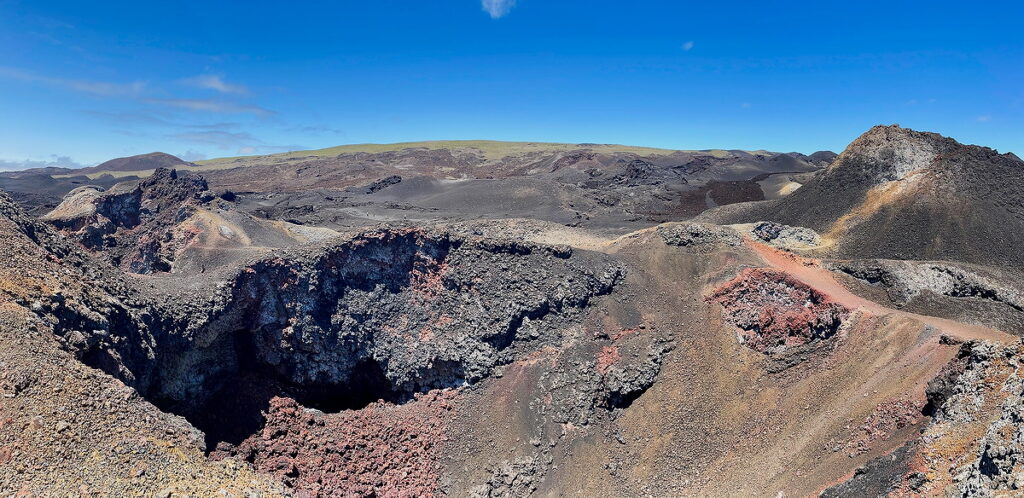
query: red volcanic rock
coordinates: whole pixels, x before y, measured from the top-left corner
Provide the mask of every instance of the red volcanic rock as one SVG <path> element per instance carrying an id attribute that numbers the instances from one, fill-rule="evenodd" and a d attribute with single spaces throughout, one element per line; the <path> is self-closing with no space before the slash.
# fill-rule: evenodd
<path id="1" fill-rule="evenodd" d="M 764 353 L 781 352 L 788 348 L 805 344 L 833 336 L 851 311 L 824 294 L 806 285 L 784 272 L 772 269 L 746 268 L 735 278 L 716 289 L 708 299 L 723 306 L 725 319 L 739 328 L 741 341 L 750 348 Z"/>
<path id="2" fill-rule="evenodd" d="M 612 345 L 603 347 L 601 352 L 598 354 L 596 366 L 598 373 L 605 374 L 609 367 L 617 363 L 621 360 L 621 355 L 618 346 Z"/>
<path id="3" fill-rule="evenodd" d="M 360 409 L 328 414 L 306 409 L 291 398 L 276 397 L 271 400 L 264 428 L 244 441 L 233 451 L 221 451 L 212 456 L 219 458 L 234 454 L 251 462 L 258 471 L 275 474 L 296 491 L 297 495 L 334 496 L 378 496 L 397 497 L 430 496 L 437 492 L 439 477 L 438 450 L 445 437 L 445 425 L 455 391 L 434 391 L 400 406 L 379 402 Z"/>

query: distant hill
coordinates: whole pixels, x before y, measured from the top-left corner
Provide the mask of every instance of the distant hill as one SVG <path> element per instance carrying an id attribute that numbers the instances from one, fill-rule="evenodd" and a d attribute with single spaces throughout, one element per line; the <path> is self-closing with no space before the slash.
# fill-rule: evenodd
<path id="1" fill-rule="evenodd" d="M 512 156 L 537 152 L 547 152 L 583 150 L 590 150 L 603 153 L 632 153 L 640 155 L 652 155 L 669 154 L 676 151 L 668 149 L 608 144 L 585 143 L 581 144 L 538 142 L 514 142 L 483 140 L 442 140 L 438 141 L 422 141 L 385 144 L 349 144 L 320 149 L 296 151 L 266 155 L 230 157 L 198 161 L 200 168 L 215 168 L 227 165 L 237 166 L 256 163 L 263 164 L 300 158 L 330 157 L 361 153 L 374 154 L 412 149 L 431 150 L 447 150 L 454 153 L 467 152 L 479 153 L 486 159 L 496 160 L 506 156 Z M 716 152 L 724 154 L 725 150 Z"/>
<path id="2" fill-rule="evenodd" d="M 175 156 L 161 152 L 154 152 L 140 155 L 112 159 L 96 166 L 71 171 L 70 174 L 92 174 L 104 172 L 136 172 L 152 170 L 159 168 L 171 168 L 190 167 L 194 165 Z"/>

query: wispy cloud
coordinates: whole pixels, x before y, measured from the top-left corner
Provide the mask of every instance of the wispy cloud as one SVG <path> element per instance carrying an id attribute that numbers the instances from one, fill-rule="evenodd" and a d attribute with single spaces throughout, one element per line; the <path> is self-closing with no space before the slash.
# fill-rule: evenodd
<path id="1" fill-rule="evenodd" d="M 92 95 L 108 97 L 138 97 L 146 88 L 146 82 L 138 81 L 128 83 L 121 83 L 76 79 L 69 79 L 46 76 L 16 68 L 0 66 L 0 77 L 27 83 L 33 83 L 62 88 Z"/>
<path id="2" fill-rule="evenodd" d="M 146 125 L 170 126 L 175 124 L 154 114 L 145 112 L 112 112 L 96 110 L 82 110 L 78 113 L 117 125 L 131 126 Z"/>
<path id="3" fill-rule="evenodd" d="M 273 111 L 256 105 L 238 103 L 217 99 L 165 98 L 147 98 L 146 94 L 153 95 L 154 91 L 148 91 L 147 83 L 142 81 L 127 83 L 119 83 L 80 79 L 71 79 L 48 76 L 13 67 L 0 66 L 0 78 L 64 89 L 97 96 L 126 98 L 140 101 L 150 104 L 168 106 L 195 111 L 234 114 L 251 114 L 259 116 L 269 116 L 277 114 Z M 227 83 L 220 77 L 207 75 L 189 79 L 193 84 L 225 93 L 246 93 L 245 87 Z M 136 123 L 163 124 L 162 119 L 145 113 L 108 113 L 100 111 L 82 111 L 109 120 L 132 121 Z"/>
<path id="4" fill-rule="evenodd" d="M 52 155 L 49 160 L 6 160 L 0 159 L 0 171 L 14 171 L 35 168 L 55 167 L 68 168 L 81 168 L 87 166 L 77 162 L 67 156 L 62 156 Z"/>
<path id="5" fill-rule="evenodd" d="M 252 114 L 260 116 L 267 116 L 274 115 L 275 112 L 258 106 L 241 104 L 213 99 L 187 99 L 171 98 L 159 99 L 151 98 L 144 100 L 149 103 L 158 104 L 181 108 L 196 111 L 201 111 L 219 113 L 233 113 L 237 114 L 244 113 Z"/>
<path id="6" fill-rule="evenodd" d="M 207 155 L 203 153 L 189 149 L 186 152 L 178 154 L 177 157 L 189 162 L 202 160 L 207 159 Z"/>
<path id="7" fill-rule="evenodd" d="M 208 89 L 227 94 L 246 94 L 250 92 L 247 87 L 243 85 L 227 83 L 223 77 L 218 75 L 205 74 L 182 80 L 182 83 L 199 88 Z"/>
<path id="8" fill-rule="evenodd" d="M 146 126 L 164 127 L 185 128 L 205 130 L 217 130 L 236 129 L 241 127 L 243 123 L 235 122 L 222 122 L 206 123 L 184 122 L 179 119 L 169 119 L 155 113 L 142 111 L 130 112 L 111 112 L 96 110 L 82 110 L 78 112 L 84 115 L 101 120 L 114 125 L 135 127 Z"/>
<path id="9" fill-rule="evenodd" d="M 992 120 L 992 116 L 990 115 L 981 115 L 976 118 L 978 122 L 988 122 Z"/>
<path id="10" fill-rule="evenodd" d="M 206 131 L 190 131 L 177 133 L 167 136 L 173 139 L 213 146 L 223 150 L 235 149 L 240 154 L 271 153 L 305 149 L 309 147 L 298 145 L 270 145 L 246 132 L 232 132 L 220 130 L 208 130 Z"/>
<path id="11" fill-rule="evenodd" d="M 328 134 L 341 135 L 345 133 L 343 131 L 324 124 L 320 124 L 318 125 L 305 125 L 295 126 L 288 128 L 288 131 L 305 134 L 313 134 L 317 135 Z"/>
<path id="12" fill-rule="evenodd" d="M 231 132 L 219 130 L 209 130 L 207 131 L 198 131 L 177 133 L 170 136 L 172 138 L 184 141 L 211 145 L 225 150 L 235 148 L 258 145 L 262 142 L 247 132 Z"/>
<path id="13" fill-rule="evenodd" d="M 481 0 L 482 9 L 488 13 L 492 19 L 498 19 L 505 16 L 516 4 L 516 0 Z"/>
<path id="14" fill-rule="evenodd" d="M 693 49 L 695 45 L 694 41 L 687 41 L 681 45 L 681 49 L 684 51 L 689 51 Z"/>

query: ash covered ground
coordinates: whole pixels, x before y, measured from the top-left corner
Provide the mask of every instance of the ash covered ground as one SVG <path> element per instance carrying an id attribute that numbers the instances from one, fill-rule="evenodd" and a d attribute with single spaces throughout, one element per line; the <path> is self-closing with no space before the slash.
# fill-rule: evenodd
<path id="1" fill-rule="evenodd" d="M 1024 492 L 1020 367 L 1024 314 L 1017 235 L 1024 232 L 1019 192 L 1024 164 L 1013 156 L 898 127 L 875 127 L 838 156 L 717 151 L 644 153 L 585 144 L 497 156 L 471 146 L 242 158 L 197 165 L 159 154 L 117 160 L 85 171 L 29 171 L 1 175 L 0 234 L 5 248 L 0 278 L 0 489 L 18 496 L 804 496 L 984 496 Z"/>

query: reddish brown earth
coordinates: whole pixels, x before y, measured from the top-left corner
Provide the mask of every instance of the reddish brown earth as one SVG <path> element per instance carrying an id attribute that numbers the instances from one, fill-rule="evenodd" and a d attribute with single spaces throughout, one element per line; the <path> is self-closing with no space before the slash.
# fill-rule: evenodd
<path id="1" fill-rule="evenodd" d="M 847 443 L 847 447 L 858 454 L 869 451 L 875 441 L 887 438 L 901 429 L 919 424 L 925 416 L 921 413 L 926 401 L 922 399 L 897 399 L 882 403 L 867 417 L 859 427 L 860 434 Z"/>
<path id="2" fill-rule="evenodd" d="M 211 456 L 216 460 L 231 457 L 238 457 L 252 463 L 256 470 L 274 475 L 296 491 L 296 496 L 374 496 L 397 497 L 432 496 L 439 490 L 439 451 L 447 436 L 446 431 L 451 405 L 457 394 L 454 390 L 440 390 L 416 397 L 413 401 L 398 406 L 380 401 L 361 409 L 328 414 L 304 408 L 293 399 L 274 397 L 266 413 L 266 424 L 261 431 L 242 442 L 236 449 L 223 445 Z"/>
<path id="3" fill-rule="evenodd" d="M 829 297 L 781 271 L 772 269 L 749 268 L 742 271 L 737 277 L 718 288 L 708 299 L 721 305 L 728 320 L 742 330 L 740 335 L 744 344 L 753 349 L 763 353 L 789 348 L 832 337 L 849 314 L 850 310 Z"/>

